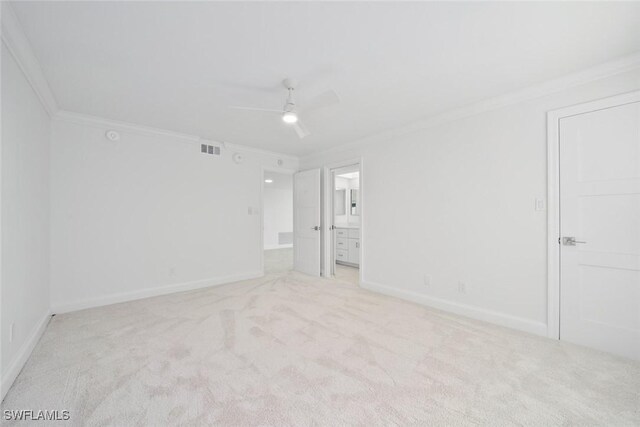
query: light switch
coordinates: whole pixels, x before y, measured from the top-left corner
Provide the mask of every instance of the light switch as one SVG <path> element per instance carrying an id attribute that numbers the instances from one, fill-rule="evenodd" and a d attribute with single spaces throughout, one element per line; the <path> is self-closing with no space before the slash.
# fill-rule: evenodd
<path id="1" fill-rule="evenodd" d="M 546 200 L 537 198 L 536 200 L 535 198 L 535 211 L 544 211 L 545 209 L 545 201 Z"/>

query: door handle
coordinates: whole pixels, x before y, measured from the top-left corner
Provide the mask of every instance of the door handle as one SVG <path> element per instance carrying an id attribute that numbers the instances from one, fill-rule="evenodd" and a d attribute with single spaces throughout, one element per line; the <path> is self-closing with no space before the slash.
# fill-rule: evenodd
<path id="1" fill-rule="evenodd" d="M 576 246 L 576 244 L 585 244 L 588 242 L 584 241 L 577 241 L 575 237 L 570 236 L 568 237 L 563 237 L 562 240 L 562 244 L 566 246 Z"/>
<path id="2" fill-rule="evenodd" d="M 313 230 L 318 231 L 320 230 L 320 226 L 315 226 L 310 228 Z"/>

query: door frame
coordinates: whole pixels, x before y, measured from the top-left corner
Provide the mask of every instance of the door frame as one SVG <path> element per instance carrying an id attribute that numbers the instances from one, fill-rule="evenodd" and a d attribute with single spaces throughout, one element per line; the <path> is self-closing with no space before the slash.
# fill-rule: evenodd
<path id="1" fill-rule="evenodd" d="M 595 111 L 607 109 L 640 101 L 640 90 L 638 90 L 554 110 L 547 112 L 547 206 L 547 235 L 548 239 L 547 248 L 547 337 L 560 340 L 560 254 L 561 250 L 559 240 L 561 236 L 560 211 L 560 161 L 559 157 L 560 141 L 560 119 Z"/>
<path id="2" fill-rule="evenodd" d="M 359 165 L 359 181 L 360 223 L 360 235 L 359 239 L 360 245 L 359 280 L 359 287 L 363 281 L 365 241 L 364 234 L 365 199 L 364 194 L 364 170 L 362 157 L 358 157 L 331 163 L 322 167 L 322 191 L 323 195 L 322 200 L 322 234 L 321 238 L 323 243 L 321 269 L 322 277 L 332 278 L 332 269 L 330 266 L 332 262 L 332 231 L 330 228 L 333 216 L 333 197 L 334 193 L 333 188 L 332 170 L 348 166 Z"/>
<path id="3" fill-rule="evenodd" d="M 261 259 L 260 270 L 264 276 L 265 272 L 264 253 L 264 197 L 265 184 L 264 179 L 265 172 L 271 172 L 289 175 L 293 176 L 299 170 L 295 169 L 263 166 L 261 167 L 260 178 L 260 228 L 259 226 L 260 234 L 259 240 L 260 238 Z M 293 244 L 295 247 L 295 226 L 293 231 L 294 233 Z M 293 208 L 295 211 L 295 203 Z M 292 193 L 293 191 L 293 184 L 292 186 Z M 295 212 L 294 217 L 295 219 Z"/>

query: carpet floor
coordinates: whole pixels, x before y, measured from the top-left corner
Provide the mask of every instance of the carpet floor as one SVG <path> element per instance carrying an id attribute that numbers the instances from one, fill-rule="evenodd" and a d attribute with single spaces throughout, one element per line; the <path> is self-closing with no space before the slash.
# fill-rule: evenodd
<path id="1" fill-rule="evenodd" d="M 281 249 L 272 249 L 264 251 L 264 267 L 265 273 L 284 273 L 293 269 L 293 248 L 285 248 Z"/>
<path id="2" fill-rule="evenodd" d="M 238 283 L 124 303 L 55 316 L 2 405 L 2 409 L 54 409 L 70 411 L 70 425 L 97 426 L 227 425 L 232 426 L 376 425 L 607 426 L 640 425 L 640 363 L 580 347 L 452 315 L 367 291 L 345 282 L 312 278 L 291 271 Z M 26 425 L 30 423 L 3 421 L 4 425 Z"/>

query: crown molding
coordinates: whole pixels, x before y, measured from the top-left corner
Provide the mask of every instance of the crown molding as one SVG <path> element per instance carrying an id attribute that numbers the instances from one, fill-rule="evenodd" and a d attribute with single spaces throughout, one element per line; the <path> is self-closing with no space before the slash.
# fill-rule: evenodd
<path id="1" fill-rule="evenodd" d="M 225 149 L 268 156 L 295 161 L 297 162 L 299 158 L 295 156 L 224 141 L 218 141 L 205 138 L 196 135 L 178 132 L 134 123 L 115 120 L 63 110 L 59 110 L 52 119 L 104 129 L 115 129 L 141 135 L 171 138 L 186 143 L 200 143 L 206 141 L 210 143 L 221 145 Z"/>
<path id="2" fill-rule="evenodd" d="M 33 52 L 27 37 L 10 3 L 3 0 L 1 6 L 1 37 L 3 42 L 25 76 L 25 77 L 35 92 L 50 117 L 54 116 L 58 110 L 58 105 L 46 79 L 38 61 Z"/>
<path id="3" fill-rule="evenodd" d="M 272 156 L 297 162 L 299 161 L 299 157 L 291 155 L 280 153 L 262 149 L 239 144 L 227 142 L 223 142 L 223 145 L 228 149 L 235 151 L 241 151 L 246 152 L 263 155 Z"/>
<path id="4" fill-rule="evenodd" d="M 59 110 L 54 117 L 54 120 L 69 122 L 93 127 L 110 129 L 112 128 L 137 134 L 151 136 L 157 136 L 171 138 L 186 142 L 197 143 L 202 139 L 195 135 L 171 131 L 164 129 L 140 125 L 133 123 L 108 119 L 100 117 L 63 110 Z M 210 141 L 218 144 L 222 144 L 216 141 Z"/>
<path id="5" fill-rule="evenodd" d="M 435 114 L 399 127 L 360 138 L 337 147 L 334 147 L 301 157 L 301 162 L 312 161 L 326 155 L 337 154 L 359 149 L 363 147 L 389 141 L 393 139 L 422 131 L 436 126 L 531 100 L 563 91 L 567 89 L 640 68 L 640 51 L 633 54 L 578 72 L 519 90 L 440 113 Z"/>

